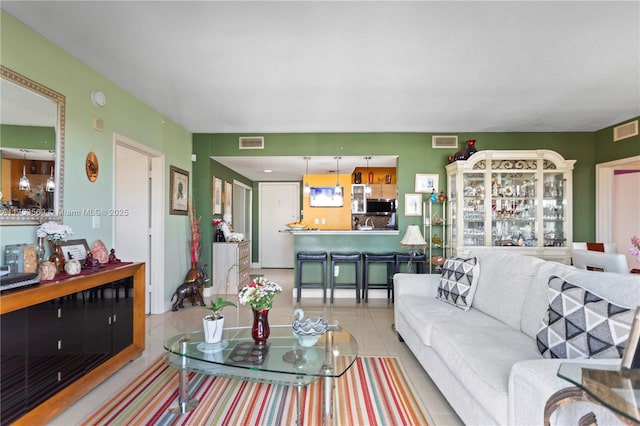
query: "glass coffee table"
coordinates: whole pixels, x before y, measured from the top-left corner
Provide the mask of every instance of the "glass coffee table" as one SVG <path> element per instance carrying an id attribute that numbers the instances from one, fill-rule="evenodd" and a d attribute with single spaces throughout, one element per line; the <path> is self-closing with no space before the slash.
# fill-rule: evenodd
<path id="1" fill-rule="evenodd" d="M 198 402 L 189 397 L 188 372 L 192 372 L 239 380 L 278 384 L 296 387 L 297 420 L 300 424 L 301 389 L 319 379 L 322 383 L 323 405 L 322 412 L 323 424 L 333 424 L 333 401 L 334 379 L 340 377 L 351 367 L 357 356 L 357 342 L 350 333 L 338 326 L 329 326 L 328 330 L 312 347 L 302 347 L 293 333 L 290 325 L 284 326 L 271 326 L 267 346 L 261 349 L 254 346 L 250 327 L 226 328 L 223 332 L 222 342 L 215 344 L 205 344 L 203 332 L 198 331 L 177 335 L 168 339 L 163 346 L 167 351 L 165 361 L 169 366 L 180 370 L 179 383 L 179 395 L 177 405 L 169 410 L 175 413 L 185 413 L 197 407 Z"/>
<path id="2" fill-rule="evenodd" d="M 559 407 L 574 401 L 590 401 L 605 407 L 620 419 L 623 423 L 633 425 L 640 424 L 640 370 L 622 370 L 616 365 L 588 365 L 577 363 L 561 363 L 557 375 L 573 384 L 573 387 L 561 389 L 550 397 L 545 408 L 544 424 L 549 426 L 551 414 Z M 594 413 L 590 412 L 581 418 L 582 424 L 597 424 Z"/>

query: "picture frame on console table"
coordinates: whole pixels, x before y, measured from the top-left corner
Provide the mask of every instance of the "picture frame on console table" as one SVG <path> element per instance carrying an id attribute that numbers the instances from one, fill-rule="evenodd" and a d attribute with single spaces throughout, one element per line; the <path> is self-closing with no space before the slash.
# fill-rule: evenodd
<path id="1" fill-rule="evenodd" d="M 174 166 L 170 166 L 170 210 L 169 214 L 174 215 L 188 215 L 189 189 L 189 172 Z"/>
<path id="2" fill-rule="evenodd" d="M 87 254 L 90 250 L 86 239 L 75 239 L 73 240 L 69 240 L 62 242 L 61 246 L 65 257 L 66 262 L 72 258 L 82 262 L 86 259 Z"/>

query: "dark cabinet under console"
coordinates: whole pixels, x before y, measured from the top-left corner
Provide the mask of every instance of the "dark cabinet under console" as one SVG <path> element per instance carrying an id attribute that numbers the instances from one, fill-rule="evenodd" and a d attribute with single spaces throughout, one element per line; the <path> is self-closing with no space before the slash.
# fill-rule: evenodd
<path id="1" fill-rule="evenodd" d="M 144 264 L 133 264 L 101 272 L 4 294 L 0 298 L 2 313 L 0 318 L 1 336 L 0 424 L 4 425 L 15 422 L 27 424 L 36 419 L 40 423 L 56 415 L 127 362 L 141 354 L 144 348 Z M 30 305 L 19 298 L 32 298 Z"/>

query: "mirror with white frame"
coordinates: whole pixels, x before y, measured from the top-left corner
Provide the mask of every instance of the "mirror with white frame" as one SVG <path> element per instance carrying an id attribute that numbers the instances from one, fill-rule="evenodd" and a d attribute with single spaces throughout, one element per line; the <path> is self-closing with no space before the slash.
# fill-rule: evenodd
<path id="1" fill-rule="evenodd" d="M 0 134 L 0 152 L 2 159 L 2 172 L 0 206 L 0 225 L 34 225 L 50 220 L 62 221 L 64 180 L 65 100 L 64 96 L 4 66 L 0 66 L 1 75 L 0 84 L 0 107 L 2 111 L 0 124 L 3 130 Z M 30 183 L 25 186 L 20 184 L 21 177 Z"/>

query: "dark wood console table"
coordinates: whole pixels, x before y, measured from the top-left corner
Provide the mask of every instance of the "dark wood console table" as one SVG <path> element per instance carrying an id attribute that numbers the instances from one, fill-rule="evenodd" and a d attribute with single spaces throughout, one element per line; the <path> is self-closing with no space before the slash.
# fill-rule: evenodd
<path id="1" fill-rule="evenodd" d="M 127 363 L 141 355 L 145 347 L 145 263 L 131 263 L 118 266 L 113 266 L 85 275 L 70 277 L 0 294 L 1 359 L 0 404 L 2 425 L 11 423 L 17 425 L 43 424 L 55 417 Z"/>

